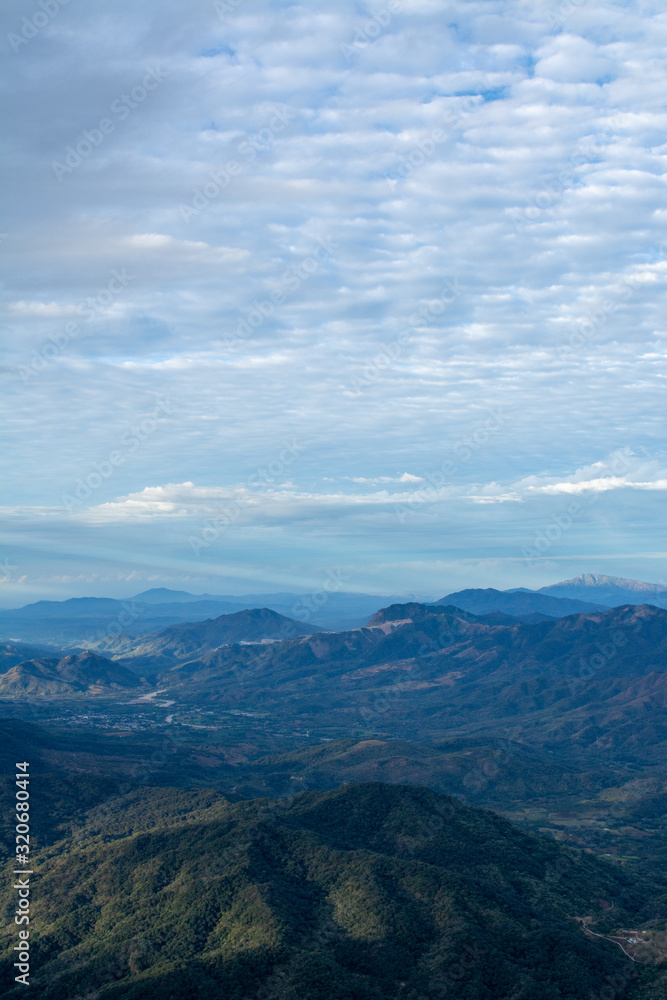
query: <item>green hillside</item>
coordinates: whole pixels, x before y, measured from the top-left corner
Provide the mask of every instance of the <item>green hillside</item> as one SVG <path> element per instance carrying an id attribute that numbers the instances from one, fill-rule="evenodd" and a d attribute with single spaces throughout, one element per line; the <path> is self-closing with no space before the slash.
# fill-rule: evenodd
<path id="1" fill-rule="evenodd" d="M 175 725 L 136 732 L 107 731 L 85 727 L 49 728 L 16 719 L 0 719 L 0 795 L 7 804 L 6 812 L 0 811 L 0 848 L 11 851 L 15 836 L 9 804 L 13 795 L 13 761 L 26 758 L 32 762 L 33 842 L 40 847 L 52 843 L 80 821 L 88 809 L 123 790 L 144 786 L 218 790 L 233 800 L 288 797 L 303 791 L 328 791 L 348 783 L 377 782 L 420 785 L 457 798 L 468 804 L 493 809 L 520 826 L 605 857 L 651 878 L 657 895 L 667 894 L 667 774 L 664 767 L 636 768 L 607 752 L 572 754 L 550 751 L 508 740 L 458 736 L 434 743 L 372 738 L 319 741 L 296 747 L 288 738 L 280 741 L 227 728 L 205 729 Z"/>
<path id="2" fill-rule="evenodd" d="M 644 893 L 625 871 L 515 829 L 502 818 L 426 789 L 373 783 L 282 799 L 229 803 L 220 793 L 146 789 L 111 800 L 92 810 L 81 833 L 42 852 L 34 895 L 34 994 L 45 1000 L 87 998 L 135 1000 L 197 998 L 285 1000 L 432 1000 L 591 1000 L 611 981 L 627 983 L 626 996 L 658 996 L 654 970 L 636 966 L 612 943 L 586 934 L 573 918 L 589 916 L 600 934 L 641 919 Z M 23 997 L 23 987 L 12 988 L 11 959 L 2 966 L 4 997 Z"/>

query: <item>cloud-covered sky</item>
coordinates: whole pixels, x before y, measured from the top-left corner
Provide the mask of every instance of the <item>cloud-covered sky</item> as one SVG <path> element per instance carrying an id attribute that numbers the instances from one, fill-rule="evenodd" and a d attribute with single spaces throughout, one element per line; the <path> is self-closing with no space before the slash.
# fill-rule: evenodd
<path id="1" fill-rule="evenodd" d="M 320 588 L 330 569 L 343 569 L 348 590 L 440 595 L 463 586 L 541 586 L 585 571 L 665 581 L 665 363 L 667 14 L 662 3 L 598 0 L 379 0 L 373 5 L 327 0 L 304 5 L 264 0 L 5 0 L 2 13 L 6 100 L 4 256 L 6 526 L 0 550 L 3 604 L 91 594 L 124 596 L 153 585 L 221 593 Z"/>

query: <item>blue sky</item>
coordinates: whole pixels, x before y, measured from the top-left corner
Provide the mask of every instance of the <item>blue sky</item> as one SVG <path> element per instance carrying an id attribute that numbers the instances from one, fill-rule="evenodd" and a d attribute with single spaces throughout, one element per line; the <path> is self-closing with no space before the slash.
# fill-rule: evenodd
<path id="1" fill-rule="evenodd" d="M 156 585 L 222 593 L 320 588 L 332 569 L 344 572 L 346 590 L 433 595 L 468 586 L 541 586 L 585 571 L 665 581 L 665 362 L 667 13 L 661 3 L 380 0 L 373 6 L 329 0 L 308 5 L 248 0 L 5 1 L 2 13 L 6 95 L 4 235 L 5 524 L 0 551 L 3 605 L 89 594 L 123 596 Z"/>

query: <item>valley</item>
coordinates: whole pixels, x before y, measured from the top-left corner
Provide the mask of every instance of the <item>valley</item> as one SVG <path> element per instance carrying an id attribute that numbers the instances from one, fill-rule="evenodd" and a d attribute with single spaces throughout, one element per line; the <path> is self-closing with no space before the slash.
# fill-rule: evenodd
<path id="1" fill-rule="evenodd" d="M 45 998 L 84 996 L 84 981 L 95 981 L 95 998 L 176 996 L 185 975 L 195 996 L 241 989 L 252 957 L 257 993 L 268 1000 L 299 995 L 299 976 L 340 978 L 342 997 L 422 999 L 449 997 L 486 998 L 481 983 L 496 975 L 493 997 L 514 997 L 503 977 L 515 977 L 521 998 L 589 998 L 611 981 L 623 983 L 628 1000 L 660 1000 L 665 993 L 667 867 L 665 669 L 667 658 L 667 610 L 651 605 L 604 605 L 548 595 L 555 617 L 537 609 L 522 592 L 518 606 L 484 591 L 464 597 L 477 613 L 444 601 L 395 603 L 376 609 L 361 626 L 335 631 L 260 607 L 167 626 L 144 634 L 99 640 L 90 651 L 6 640 L 0 655 L 0 786 L 8 802 L 15 759 L 31 759 L 33 849 L 44 889 L 38 955 Z M 466 818 L 470 829 L 499 822 L 506 842 L 489 887 L 465 868 L 461 848 L 438 855 L 439 809 Z M 510 872 L 522 836 L 532 868 L 543 854 L 558 878 L 527 889 L 534 874 Z M 549 971 L 528 957 L 538 925 L 564 959 Z M 335 852 L 357 859 L 341 883 L 353 909 L 345 919 L 339 883 L 328 875 Z M 449 976 L 454 954 L 470 946 L 478 956 L 471 979 Z M 140 858 L 151 893 L 137 882 L 126 899 L 114 873 L 131 869 Z M 203 951 L 194 941 L 193 891 L 207 900 Z M 469 886 L 438 915 L 453 856 L 457 858 L 455 884 Z M 392 818 L 374 842 L 364 840 L 384 795 Z M 14 842 L 11 810 L 2 810 L 0 839 L 8 852 Z M 184 832 L 187 827 L 208 845 L 196 865 Z M 150 930 L 137 938 L 119 915 L 132 911 Z M 73 882 L 87 885 L 93 865 L 111 879 L 76 894 Z M 560 878 L 573 867 L 586 875 L 567 889 Z M 156 891 L 161 899 L 157 919 L 144 909 Z M 171 953 L 166 942 L 177 926 L 183 946 Z M 359 826 L 343 835 L 347 815 L 357 810 Z M 385 957 L 399 947 L 401 976 Z M 529 911 L 511 894 L 529 892 Z M 301 888 L 286 893 L 286 871 Z"/>

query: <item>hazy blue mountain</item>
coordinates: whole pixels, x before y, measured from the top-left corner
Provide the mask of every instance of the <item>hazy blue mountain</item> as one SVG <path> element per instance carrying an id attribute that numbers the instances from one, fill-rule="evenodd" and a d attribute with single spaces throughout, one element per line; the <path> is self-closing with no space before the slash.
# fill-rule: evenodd
<path id="1" fill-rule="evenodd" d="M 482 615 L 495 611 L 499 611 L 516 617 L 534 614 L 539 614 L 553 618 L 563 617 L 572 614 L 602 610 L 607 606 L 602 603 L 588 603 L 582 600 L 575 600 L 557 596 L 551 596 L 541 592 L 521 591 L 499 591 L 488 587 L 488 589 L 470 589 L 450 594 L 436 602 L 437 605 L 451 605 L 477 615 Z"/>
<path id="2" fill-rule="evenodd" d="M 115 613 L 121 607 L 121 602 L 108 598 L 84 597 L 86 598 L 72 598 L 61 601 L 48 601 L 44 600 L 29 604 L 21 608 L 0 612 L 0 621 L 10 616 L 20 620 L 24 619 L 28 621 L 51 618 L 86 618 Z"/>
<path id="3" fill-rule="evenodd" d="M 667 611 L 647 606 L 629 606 L 526 623 L 500 612 L 479 616 L 451 606 L 413 602 L 381 609 L 361 628 L 332 633 L 286 620 L 268 609 L 240 612 L 205 622 L 173 626 L 137 641 L 120 637 L 109 653 L 141 675 L 156 678 L 176 704 L 269 716 L 274 726 L 287 719 L 305 729 L 328 727 L 332 736 L 369 732 L 405 737 L 435 739 L 457 732 L 496 732 L 500 727 L 515 738 L 581 747 L 609 747 L 643 763 L 657 758 L 667 745 L 667 728 L 664 710 L 667 700 Z M 16 684 L 10 679 L 3 697 L 19 699 L 23 690 L 61 692 L 63 687 L 48 688 L 59 679 L 42 672 L 37 676 L 24 668 Z"/>
<path id="4" fill-rule="evenodd" d="M 157 588 L 124 600 L 101 598 L 76 598 L 63 601 L 40 601 L 21 608 L 0 611 L 0 639 L 69 647 L 88 647 L 95 641 L 119 635 L 138 636 L 181 623 L 201 621 L 253 608 L 264 607 L 284 616 L 327 629 L 353 628 L 363 624 L 378 608 L 406 597 L 379 596 L 330 591 L 326 589 L 314 594 L 297 594 L 283 593 L 234 596 L 192 595 L 186 592 Z"/>
<path id="5" fill-rule="evenodd" d="M 62 652 L 51 647 L 39 646 L 32 646 L 20 643 L 2 643 L 0 646 L 0 674 L 4 673 L 12 667 L 28 660 L 37 659 L 41 657 L 62 657 Z"/>
<path id="6" fill-rule="evenodd" d="M 74 598 L 62 601 L 40 601 L 18 609 L 0 611 L 0 640 L 61 648 L 113 650 L 120 642 L 180 624 L 199 622 L 259 607 L 316 627 L 338 631 L 359 628 L 380 608 L 407 602 L 405 596 L 398 597 L 357 594 L 325 589 L 313 594 L 198 595 L 156 587 L 123 601 L 104 598 Z M 650 603 L 667 608 L 667 593 L 657 585 L 586 575 L 574 580 L 533 591 L 522 588 L 506 591 L 490 589 L 471 589 L 450 594 L 434 603 L 441 606 L 451 605 L 479 616 L 505 614 L 527 623 L 540 621 L 540 616 L 552 618 L 630 603 Z"/>
<path id="7" fill-rule="evenodd" d="M 318 627 L 293 620 L 266 608 L 255 608 L 222 615 L 212 620 L 174 625 L 157 632 L 146 634 L 135 639 L 125 638 L 119 640 L 111 646 L 115 658 L 127 661 L 132 668 L 138 662 L 155 672 L 155 668 L 204 655 L 218 648 L 241 642 L 281 641 L 286 638 L 313 634 L 322 631 Z"/>
<path id="8" fill-rule="evenodd" d="M 159 604 L 182 603 L 202 601 L 212 601 L 216 602 L 227 601 L 228 598 L 208 594 L 198 595 L 194 595 L 185 591 L 178 591 L 165 588 L 152 588 L 134 596 L 130 599 L 140 603 L 147 604 Z"/>
<path id="9" fill-rule="evenodd" d="M 612 607 L 628 604 L 650 604 L 667 609 L 667 587 L 663 584 L 652 584 L 635 580 L 594 574 L 583 574 L 573 579 L 542 588 L 537 592 L 555 597 L 594 601 L 605 606 Z"/>

